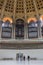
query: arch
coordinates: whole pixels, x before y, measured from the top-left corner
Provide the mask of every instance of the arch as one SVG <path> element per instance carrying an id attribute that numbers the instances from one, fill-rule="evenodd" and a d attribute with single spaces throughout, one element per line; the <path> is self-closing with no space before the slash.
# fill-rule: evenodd
<path id="1" fill-rule="evenodd" d="M 18 39 L 24 39 L 24 20 L 20 19 L 18 19 L 16 20 L 16 24 L 15 29 L 16 27 L 15 32 L 15 38 Z"/>
<path id="2" fill-rule="evenodd" d="M 13 23 L 12 19 L 8 17 L 4 17 L 6 18 L 3 18 L 3 22 L 10 21 L 8 22 Z"/>
<path id="3" fill-rule="evenodd" d="M 37 23 L 37 19 L 35 18 L 29 18 L 28 21 L 28 38 L 37 38 L 38 37 L 38 33 L 37 28 L 38 27 Z"/>
<path id="4" fill-rule="evenodd" d="M 17 22 L 20 23 L 17 21 L 21 21 L 21 23 L 24 23 L 24 20 L 22 19 L 16 19 L 16 24 Z"/>
<path id="5" fill-rule="evenodd" d="M 1 37 L 4 38 L 12 38 L 12 19 L 8 17 L 4 17 L 6 18 L 3 18 L 2 28 L 2 32 Z"/>
<path id="6" fill-rule="evenodd" d="M 20 17 L 19 17 L 15 19 L 15 24 L 18 19 L 19 19 L 24 21 L 25 23 L 25 19 Z"/>
<path id="7" fill-rule="evenodd" d="M 28 21 L 28 23 L 32 22 L 36 22 L 38 20 L 35 18 L 29 18 Z"/>

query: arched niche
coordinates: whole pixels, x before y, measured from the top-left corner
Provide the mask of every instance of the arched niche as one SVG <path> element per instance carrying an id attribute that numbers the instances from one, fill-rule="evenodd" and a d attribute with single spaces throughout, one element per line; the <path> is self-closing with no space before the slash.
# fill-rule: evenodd
<path id="1" fill-rule="evenodd" d="M 38 27 L 37 23 L 37 19 L 35 18 L 29 18 L 28 21 L 28 38 L 37 38 L 38 36 L 38 28 L 36 27 Z"/>
<path id="2" fill-rule="evenodd" d="M 1 37 L 4 38 L 12 38 L 12 19 L 7 17 L 6 17 L 4 18 L 3 19 L 2 28 L 2 32 Z"/>
<path id="3" fill-rule="evenodd" d="M 18 39 L 24 39 L 24 20 L 20 19 L 18 19 L 16 20 L 15 29 L 15 38 Z"/>

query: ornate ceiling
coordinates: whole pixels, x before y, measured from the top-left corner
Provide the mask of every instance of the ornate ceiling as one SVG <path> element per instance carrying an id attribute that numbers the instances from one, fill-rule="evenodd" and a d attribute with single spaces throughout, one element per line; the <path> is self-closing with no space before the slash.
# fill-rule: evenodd
<path id="1" fill-rule="evenodd" d="M 34 17 L 38 19 L 39 19 L 42 14 L 43 16 L 43 0 L 0 0 L 0 20 L 4 18 L 5 17 L 9 17 L 13 19 L 13 20 L 17 20 L 15 19 L 21 18 L 27 21 L 29 17 L 30 18 L 33 18 Z"/>

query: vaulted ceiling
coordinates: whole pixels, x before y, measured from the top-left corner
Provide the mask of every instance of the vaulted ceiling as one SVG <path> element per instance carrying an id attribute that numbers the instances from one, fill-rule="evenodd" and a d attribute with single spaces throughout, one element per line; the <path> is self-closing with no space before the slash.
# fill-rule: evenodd
<path id="1" fill-rule="evenodd" d="M 9 17 L 13 19 L 14 20 L 18 18 L 23 18 L 21 19 L 27 20 L 29 18 L 35 17 L 39 19 L 40 16 L 43 15 L 43 0 L 0 0 L 0 20 L 4 18 L 5 17 Z"/>

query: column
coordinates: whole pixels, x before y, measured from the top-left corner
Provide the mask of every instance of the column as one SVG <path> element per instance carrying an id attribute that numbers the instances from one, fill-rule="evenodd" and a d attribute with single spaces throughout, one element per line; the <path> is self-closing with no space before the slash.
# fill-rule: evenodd
<path id="1" fill-rule="evenodd" d="M 12 27 L 12 39 L 15 39 L 15 26 L 13 22 Z"/>
<path id="2" fill-rule="evenodd" d="M 40 19 L 38 12 L 37 6 L 36 5 L 36 1 L 34 0 L 33 1 L 36 12 L 37 18 L 39 22 L 38 25 L 38 38 L 41 38 L 41 28 L 39 19 Z"/>
<path id="3" fill-rule="evenodd" d="M 2 22 L 0 20 L 0 39 L 1 39 L 2 27 Z"/>
<path id="4" fill-rule="evenodd" d="M 25 19 L 24 30 L 24 38 L 27 39 L 28 39 L 28 31 L 27 22 L 27 18 L 26 7 L 26 1 L 24 0 L 24 9 Z"/>
<path id="5" fill-rule="evenodd" d="M 24 28 L 24 39 L 28 39 L 28 28 L 27 23 L 25 23 Z"/>

